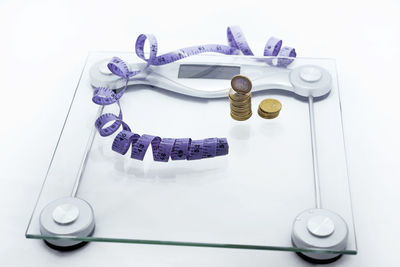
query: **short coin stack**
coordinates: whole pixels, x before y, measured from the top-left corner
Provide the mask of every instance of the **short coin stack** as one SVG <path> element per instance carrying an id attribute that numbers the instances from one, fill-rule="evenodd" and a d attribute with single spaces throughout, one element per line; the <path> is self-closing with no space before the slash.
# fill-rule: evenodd
<path id="1" fill-rule="evenodd" d="M 239 121 L 243 121 L 248 119 L 252 116 L 251 103 L 251 92 L 252 84 L 250 80 L 246 77 L 241 75 L 237 75 L 232 78 L 231 83 L 231 88 L 229 92 L 230 105 L 231 115 L 232 118 Z"/>
<path id="2" fill-rule="evenodd" d="M 261 117 L 267 119 L 272 119 L 277 117 L 282 107 L 282 105 L 278 100 L 274 99 L 264 99 L 260 104 L 258 108 L 258 113 L 260 116 Z"/>

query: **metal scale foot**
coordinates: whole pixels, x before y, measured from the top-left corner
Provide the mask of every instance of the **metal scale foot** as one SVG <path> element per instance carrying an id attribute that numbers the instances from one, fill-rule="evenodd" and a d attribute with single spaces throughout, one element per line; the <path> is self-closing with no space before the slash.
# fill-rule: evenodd
<path id="1" fill-rule="evenodd" d="M 40 231 L 43 236 L 55 236 L 64 237 L 61 239 L 46 239 L 45 243 L 52 248 L 58 250 L 71 250 L 82 247 L 86 242 L 70 239 L 66 239 L 68 236 L 72 238 L 76 236 L 83 237 L 88 237 L 93 234 L 95 227 L 94 213 L 92 207 L 84 200 L 74 197 L 68 197 L 64 198 L 58 199 L 48 204 L 42 211 L 40 215 Z"/>
<path id="2" fill-rule="evenodd" d="M 330 250 L 334 252 L 344 250 L 346 246 L 348 237 L 348 228 L 346 223 L 342 217 L 332 211 L 322 208 L 321 199 L 320 183 L 318 167 L 318 162 L 316 140 L 313 100 L 313 96 L 309 96 L 309 114 L 312 152 L 313 172 L 316 208 L 312 208 L 304 211 L 297 215 L 293 224 L 291 239 L 294 246 L 300 249 L 308 248 L 314 250 L 320 249 L 325 251 L 317 252 L 297 252 L 298 255 L 307 261 L 314 263 L 330 263 L 335 261 L 340 258 L 342 254 L 325 252 Z M 313 70 L 311 77 L 319 77 L 315 74 L 316 70 Z"/>
<path id="3" fill-rule="evenodd" d="M 43 241 L 50 247 L 57 250 L 68 251 L 83 247 L 87 242 L 72 239 L 75 237 L 83 238 L 91 236 L 93 234 L 95 227 L 95 219 L 93 209 L 87 201 L 76 197 L 79 186 L 94 139 L 96 132 L 95 128 L 93 128 L 88 140 L 80 167 L 79 168 L 72 191 L 70 196 L 58 199 L 50 203 L 44 207 L 40 215 L 40 231 L 43 236 L 47 236 L 51 237 Z M 100 108 L 98 114 L 99 115 L 103 112 L 103 108 Z M 67 238 L 71 236 L 71 240 Z"/>
<path id="4" fill-rule="evenodd" d="M 315 208 L 302 211 L 294 220 L 291 238 L 293 246 L 300 248 L 320 249 L 338 251 L 345 249 L 348 235 L 348 231 L 346 223 L 340 216 L 333 212 L 325 209 L 313 209 Z M 298 252 L 299 256 L 308 261 L 316 263 L 330 263 L 340 258 L 341 254 L 321 252 Z"/>

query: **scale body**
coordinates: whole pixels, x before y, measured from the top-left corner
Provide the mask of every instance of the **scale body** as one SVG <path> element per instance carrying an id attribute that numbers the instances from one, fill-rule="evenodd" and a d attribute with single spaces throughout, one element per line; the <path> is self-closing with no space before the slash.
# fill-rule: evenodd
<path id="1" fill-rule="evenodd" d="M 208 135 L 227 136 L 232 149 L 227 157 L 196 162 L 163 163 L 139 162 L 121 161 L 121 157 L 112 153 L 109 142 L 96 135 L 93 140 L 91 124 L 98 115 L 97 107 L 89 104 L 94 87 L 107 87 L 118 91 L 125 86 L 125 81 L 109 72 L 106 66 L 109 60 L 115 53 L 94 53 L 89 58 L 76 92 L 75 99 L 45 184 L 27 232 L 28 237 L 41 238 L 55 246 L 64 247 L 74 246 L 83 241 L 101 241 L 142 243 L 241 248 L 272 249 L 296 251 L 309 258 L 321 262 L 328 262 L 336 259 L 342 254 L 355 254 L 356 250 L 351 208 L 345 183 L 347 179 L 342 146 L 342 135 L 336 75 L 334 64 L 321 59 L 297 59 L 285 69 L 269 65 L 277 58 L 237 56 L 222 56 L 206 55 L 191 57 L 163 66 L 148 66 L 128 54 L 117 54 L 128 63 L 130 70 L 143 69 L 141 73 L 131 78 L 127 92 L 121 102 L 125 118 L 131 117 L 135 128 L 142 133 L 153 133 L 168 137 L 194 136 L 190 132 L 192 126 L 203 138 Z M 267 97 L 269 90 L 282 92 L 274 95 L 276 99 L 284 98 L 282 113 L 278 119 L 267 121 L 254 114 L 247 122 L 237 122 L 221 114 L 230 109 L 227 99 L 232 73 L 248 76 L 253 83 L 254 101 L 259 101 L 261 96 Z M 275 180 L 264 180 L 262 175 L 272 157 L 267 154 L 265 164 L 261 163 L 262 152 L 256 151 L 257 159 L 246 146 L 265 145 L 272 151 L 280 146 L 272 141 L 286 143 L 277 133 L 290 137 L 289 143 L 295 147 L 278 154 L 288 166 L 287 173 L 299 174 L 292 186 L 284 183 L 272 164 L 270 172 L 277 176 Z M 255 224 L 256 234 L 248 227 L 240 236 L 240 228 L 235 220 L 229 220 L 233 224 L 223 226 L 217 220 L 209 227 L 206 214 L 216 214 L 223 211 L 226 218 L 249 219 L 242 223 L 247 226 Z M 175 123 L 168 123 L 161 113 L 141 113 L 140 109 L 147 109 L 146 104 L 160 107 L 165 102 L 171 104 L 165 113 L 173 116 L 173 120 L 186 122 L 187 126 Z M 261 164 L 247 164 L 256 169 L 253 180 L 246 176 L 243 168 L 238 168 L 242 155 Z M 266 218 L 251 205 L 251 197 L 263 198 L 258 189 L 266 190 L 262 210 L 275 212 Z M 63 224 L 71 226 L 80 218 L 86 220 L 85 228 L 56 233 Z M 152 202 L 158 196 L 169 195 L 168 191 L 188 194 L 184 203 L 180 202 L 171 195 L 162 201 Z M 78 213 L 76 208 L 69 206 L 78 198 L 92 207 Z M 124 215 L 132 228 L 126 229 L 126 236 L 118 236 L 118 223 L 124 221 Z M 142 218 L 162 220 L 170 228 L 164 229 L 162 225 L 141 222 Z M 211 211 L 199 210 L 200 217 L 189 207 L 204 203 Z M 202 236 L 189 231 L 198 223 L 202 223 L 209 232 L 197 230 Z M 311 152 L 317 149 L 310 140 L 314 128 L 319 157 Z M 322 204 L 313 206 L 314 194 L 322 195 Z M 308 171 L 319 165 L 320 178 Z M 208 200 L 198 201 L 190 197 L 207 195 Z M 169 215 L 177 221 L 157 215 L 169 210 Z M 232 206 L 219 196 L 232 197 Z M 104 218 L 106 208 L 116 211 Z M 322 178 L 322 193 L 315 182 Z M 292 162 L 300 170 L 293 172 L 290 168 Z M 190 112 L 191 107 L 198 109 L 205 108 L 200 112 Z M 288 202 L 297 193 L 301 199 Z M 48 224 L 59 224 L 56 228 L 47 229 Z M 148 195 L 153 197 L 145 202 L 140 201 Z M 291 121 L 295 126 L 286 127 L 285 123 Z M 154 176 L 158 177 L 149 184 L 147 180 Z M 307 189 L 307 194 L 301 196 L 301 189 Z M 237 226 L 237 231 L 224 235 Z M 264 220 L 264 228 L 256 223 Z M 300 143 L 311 142 L 306 148 Z M 344 200 L 334 200 L 339 194 Z M 242 212 L 250 216 L 237 217 Z M 212 235 L 213 228 L 221 230 Z M 175 94 L 161 94 L 168 90 Z M 279 232 L 282 238 L 275 236 L 274 232 Z M 188 112 L 176 111 L 181 107 Z M 326 148 L 335 149 L 328 154 Z M 235 201 L 243 197 L 243 203 Z M 116 229 L 106 228 L 114 224 Z M 189 223 L 178 226 L 181 221 Z M 65 162 L 72 166 L 66 169 Z M 184 213 L 174 214 L 179 209 Z M 196 116 L 193 123 L 190 116 Z M 302 179 L 307 186 L 301 186 Z M 122 180 L 127 186 L 121 187 Z M 149 121 L 139 118 L 139 114 Z M 128 196 L 133 199 L 123 201 Z M 289 205 L 297 209 L 285 208 Z M 134 229 L 144 229 L 142 233 Z M 275 166 L 281 161 L 275 160 Z M 282 230 L 273 228 L 281 226 Z"/>
<path id="2" fill-rule="evenodd" d="M 239 74 L 248 77 L 252 83 L 252 92 L 256 92 L 268 90 L 283 90 L 308 99 L 310 111 L 310 122 L 313 156 L 314 174 L 317 203 L 317 209 L 307 210 L 297 216 L 294 222 L 292 236 L 293 245 L 297 247 L 311 246 L 317 248 L 330 248 L 334 250 L 341 250 L 345 249 L 347 237 L 347 225 L 341 217 L 330 211 L 322 209 L 319 200 L 318 162 L 316 148 L 313 102 L 315 97 L 322 97 L 330 92 L 332 85 L 332 78 L 328 71 L 316 65 L 305 65 L 293 68 L 274 67 L 277 58 L 264 58 L 244 57 L 198 56 L 191 57 L 184 62 L 179 61 L 164 65 L 146 67 L 146 63 L 129 64 L 128 68 L 132 71 L 139 69 L 144 69 L 141 73 L 131 78 L 128 85 L 150 85 L 180 94 L 187 95 L 193 97 L 214 99 L 219 98 L 226 98 L 230 88 L 226 81 Z M 91 82 L 94 87 L 106 87 L 117 91 L 125 86 L 125 80 L 111 73 L 107 66 L 109 60 L 103 60 L 91 67 Z M 335 254 L 303 253 L 304 258 L 321 262 L 329 262 L 337 259 L 340 255 Z M 319 234 L 325 230 L 324 234 Z"/>
<path id="3" fill-rule="evenodd" d="M 130 71 L 141 69 L 144 70 L 131 78 L 128 85 L 149 85 L 164 89 L 181 94 L 202 98 L 222 98 L 226 97 L 230 87 L 226 80 L 230 80 L 234 76 L 240 74 L 246 76 L 251 80 L 253 85 L 252 92 L 255 92 L 272 89 L 278 89 L 291 92 L 304 97 L 312 96 L 319 97 L 327 94 L 331 88 L 331 75 L 324 69 L 314 65 L 304 66 L 295 69 L 275 67 L 268 64 L 277 59 L 267 57 L 261 58 L 238 56 L 196 56 L 168 64 L 159 66 L 150 66 L 146 68 L 146 63 L 134 63 L 128 65 Z M 107 65 L 110 59 L 106 59 L 92 66 L 90 73 L 92 87 L 106 87 L 110 89 L 122 89 L 125 85 L 125 80 L 113 74 L 108 70 Z"/>

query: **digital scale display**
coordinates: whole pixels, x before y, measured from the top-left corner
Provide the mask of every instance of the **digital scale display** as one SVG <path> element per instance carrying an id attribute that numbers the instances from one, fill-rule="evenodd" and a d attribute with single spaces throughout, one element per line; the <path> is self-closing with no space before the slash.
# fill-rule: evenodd
<path id="1" fill-rule="evenodd" d="M 181 64 L 179 68 L 178 78 L 187 78 L 210 79 L 223 79 L 230 80 L 234 76 L 240 74 L 240 66 L 231 66 L 213 65 L 185 64 Z"/>

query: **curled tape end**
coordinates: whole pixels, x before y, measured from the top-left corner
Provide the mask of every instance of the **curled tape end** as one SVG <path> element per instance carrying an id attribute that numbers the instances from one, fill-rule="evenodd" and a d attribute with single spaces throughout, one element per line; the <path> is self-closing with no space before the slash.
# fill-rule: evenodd
<path id="1" fill-rule="evenodd" d="M 116 132 L 121 125 L 122 124 L 121 115 L 117 117 L 115 114 L 109 113 L 104 113 L 106 114 L 102 114 L 97 120 L 96 119 L 95 126 L 101 136 L 107 136 L 111 135 Z M 107 123 L 111 122 L 114 121 L 110 126 L 106 127 L 105 126 Z"/>
<path id="2" fill-rule="evenodd" d="M 107 66 L 112 73 L 122 78 L 126 78 L 125 79 L 129 78 L 130 74 L 130 73 L 129 69 L 127 65 L 124 61 L 117 57 L 113 57 L 109 63 L 108 62 Z"/>
<path id="3" fill-rule="evenodd" d="M 101 87 L 97 88 L 94 89 L 92 100 L 93 102 L 99 105 L 107 105 L 115 103 L 118 99 L 115 93 L 111 90 L 107 88 Z"/>
<path id="4" fill-rule="evenodd" d="M 279 53 L 278 57 L 285 57 L 283 58 L 278 58 L 277 65 L 279 67 L 286 67 L 293 62 L 297 54 L 294 48 L 285 46 L 286 47 L 283 47 Z"/>

